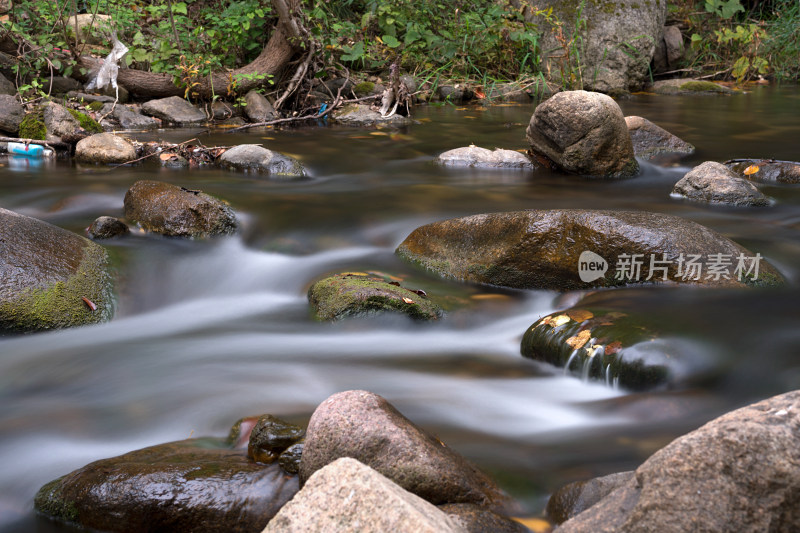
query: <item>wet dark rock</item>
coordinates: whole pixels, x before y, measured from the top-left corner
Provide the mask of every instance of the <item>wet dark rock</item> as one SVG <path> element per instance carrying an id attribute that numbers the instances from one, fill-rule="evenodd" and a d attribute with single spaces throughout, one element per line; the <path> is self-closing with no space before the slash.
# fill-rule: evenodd
<path id="1" fill-rule="evenodd" d="M 220 164 L 223 168 L 272 176 L 277 178 L 290 179 L 302 178 L 306 176 L 305 170 L 300 162 L 293 158 L 255 144 L 242 144 L 229 149 L 220 157 Z"/>
<path id="2" fill-rule="evenodd" d="M 529 533 L 529 529 L 517 522 L 478 505 L 460 503 L 458 504 L 448 504 L 440 505 L 439 509 L 449 516 L 465 533 Z"/>
<path id="3" fill-rule="evenodd" d="M 557 94 L 536 107 L 527 129 L 527 138 L 534 154 L 554 162 L 557 167 L 571 173 L 594 177 L 611 178 L 622 178 L 635 176 L 640 170 L 634 156 L 632 141 L 623 114 L 616 102 L 606 95 L 584 91 L 565 91 Z"/>
<path id="4" fill-rule="evenodd" d="M 683 38 L 679 26 L 665 26 L 662 39 L 658 41 L 653 57 L 653 65 L 654 73 L 661 73 L 677 69 L 680 62 L 683 58 L 684 52 Z"/>
<path id="5" fill-rule="evenodd" d="M 338 320 L 350 317 L 368 316 L 388 312 L 404 314 L 416 320 L 436 320 L 442 316 L 442 310 L 425 296 L 378 278 L 354 273 L 345 273 L 325 278 L 312 285 L 308 292 L 308 298 L 318 320 Z"/>
<path id="6" fill-rule="evenodd" d="M 737 92 L 727 87 L 713 82 L 690 79 L 673 79 L 671 80 L 664 80 L 656 82 L 653 87 L 654 91 L 659 94 L 684 95 L 731 95 Z"/>
<path id="7" fill-rule="evenodd" d="M 48 135 L 54 135 L 60 138 L 73 138 L 77 137 L 77 140 L 87 137 L 88 133 L 84 131 L 80 134 L 76 135 L 82 128 L 79 122 L 65 107 L 53 102 L 48 102 L 43 107 L 43 117 Z"/>
<path id="8" fill-rule="evenodd" d="M 473 503 L 489 507 L 507 504 L 507 497 L 489 478 L 456 452 L 409 421 L 381 396 L 360 389 L 334 394 L 318 406 L 310 420 L 300 467 L 301 481 L 306 483 L 313 473 L 342 457 L 351 457 L 374 469 L 407 490 L 434 504 L 455 503 Z"/>
<path id="9" fill-rule="evenodd" d="M 172 169 L 184 169 L 189 167 L 190 163 L 187 159 L 180 155 L 176 154 L 172 154 L 167 158 L 159 158 L 160 163 L 162 167 Z"/>
<path id="10" fill-rule="evenodd" d="M 76 100 L 80 102 L 87 103 L 97 102 L 104 103 L 113 103 L 116 98 L 103 95 L 99 95 L 76 91 L 71 91 L 67 93 L 68 98 Z"/>
<path id="11" fill-rule="evenodd" d="M 727 161 L 724 164 L 733 172 L 740 177 L 758 182 L 771 183 L 784 183 L 795 184 L 800 183 L 800 163 L 788 161 L 779 161 L 767 159 L 738 159 Z"/>
<path id="12" fill-rule="evenodd" d="M 416 228 L 398 247 L 397 252 L 401 257 L 446 278 L 514 288 L 567 290 L 641 283 L 663 282 L 663 271 L 656 268 L 650 281 L 650 258 L 667 262 L 667 281 L 718 286 L 739 286 L 753 284 L 779 284 L 783 282 L 781 275 L 763 260 L 759 263 L 760 275 L 756 281 L 744 274 L 741 281 L 732 272 L 741 253 L 749 259 L 756 255 L 721 235 L 696 223 L 666 214 L 629 211 L 560 210 L 531 210 L 476 215 L 437 222 Z M 721 275 L 706 276 L 714 254 L 728 255 L 733 264 L 728 279 Z M 681 256 L 700 255 L 701 276 L 685 276 L 690 270 L 678 271 Z M 637 277 L 632 254 L 641 254 L 641 274 Z M 584 262 L 586 269 L 597 268 L 580 277 L 579 262 Z M 631 268 L 617 269 L 617 264 Z"/>
<path id="13" fill-rule="evenodd" d="M 122 533 L 148 531 L 216 532 L 258 532 L 298 490 L 298 478 L 287 474 L 277 465 L 260 465 L 248 460 L 243 450 L 223 449 L 215 439 L 194 439 L 149 447 L 112 458 L 94 462 L 43 486 L 36 495 L 34 503 L 37 511 L 60 521 L 76 523 L 88 529 Z"/>
<path id="14" fill-rule="evenodd" d="M 109 271 L 107 255 L 103 248 L 87 239 L 42 221 L 0 208 L 0 331 L 35 331 L 76 326 L 107 321 L 113 315 L 112 280 Z M 84 298 L 96 307 L 93 311 Z"/>
<path id="15" fill-rule="evenodd" d="M 633 533 L 700 531 L 705 532 L 778 531 L 800 531 L 800 516 L 797 512 L 800 489 L 800 449 L 797 445 L 800 434 L 800 391 L 793 391 L 731 412 L 674 441 L 654 454 L 638 468 L 631 479 L 586 510 L 561 525 L 559 533 L 598 532 Z"/>
<path id="16" fill-rule="evenodd" d="M 673 196 L 680 196 L 690 200 L 704 203 L 740 206 L 753 206 L 762 207 L 772 205 L 773 201 L 762 193 L 750 182 L 739 177 L 724 165 L 713 161 L 707 161 L 695 167 L 676 183 L 672 192 Z"/>
<path id="17" fill-rule="evenodd" d="M 246 94 L 245 99 L 246 105 L 244 111 L 247 118 L 252 122 L 264 122 L 272 119 L 276 117 L 275 111 L 268 99 L 258 92 L 251 90 Z"/>
<path id="18" fill-rule="evenodd" d="M 534 166 L 532 161 L 525 155 L 519 152 L 496 148 L 494 151 L 471 145 L 470 146 L 453 149 L 440 154 L 436 161 L 445 166 L 487 168 L 510 169 L 520 169 L 533 170 Z"/>
<path id="19" fill-rule="evenodd" d="M 16 98 L 17 97 L 7 94 L 0 94 L 0 131 L 12 134 L 17 134 L 25 114 L 24 110 Z"/>
<path id="20" fill-rule="evenodd" d="M 212 116 L 214 120 L 226 120 L 231 118 L 240 116 L 241 112 L 239 108 L 221 100 L 216 100 L 211 105 Z"/>
<path id="21" fill-rule="evenodd" d="M 418 83 L 412 75 L 408 74 L 404 74 L 400 76 L 400 81 L 405 87 L 408 93 L 412 94 L 418 91 Z"/>
<path id="22" fill-rule="evenodd" d="M 652 389 L 679 377 L 673 375 L 673 368 L 681 364 L 680 350 L 660 339 L 658 330 L 644 318 L 608 308 L 599 308 L 583 301 L 580 306 L 545 316 L 528 328 L 521 341 L 521 354 L 525 357 L 549 363 L 583 377 L 604 381 L 609 385 L 618 385 L 630 390 L 643 390 Z M 682 369 L 675 369 L 679 374 L 683 374 Z"/>
<path id="23" fill-rule="evenodd" d="M 252 430 L 258 421 L 259 416 L 248 416 L 237 420 L 230 429 L 226 442 L 231 448 L 240 449 L 247 449 L 249 445 L 249 441 Z"/>
<path id="24" fill-rule="evenodd" d="M 16 87 L 14 83 L 9 80 L 4 76 L 0 73 L 0 95 L 9 95 L 13 96 L 16 95 Z"/>
<path id="25" fill-rule="evenodd" d="M 188 189 L 170 184 L 151 180 L 136 181 L 127 192 L 124 199 L 125 215 L 130 220 L 136 221 L 144 230 L 171 236 L 202 238 L 235 233 L 237 226 L 235 214 L 228 204 L 201 191 Z"/>
<path id="26" fill-rule="evenodd" d="M 271 415 L 267 414 L 259 417 L 251 432 L 248 447 L 248 457 L 259 463 L 271 463 L 290 446 L 296 443 L 304 437 L 305 430 L 298 426 L 291 424 Z"/>
<path id="27" fill-rule="evenodd" d="M 173 125 L 180 126 L 186 126 L 197 125 L 205 123 L 207 119 L 205 113 L 186 100 L 177 96 L 168 97 L 168 98 L 146 101 L 142 106 L 142 112 L 147 115 L 153 116 Z"/>
<path id="28" fill-rule="evenodd" d="M 459 104 L 466 102 L 473 99 L 475 95 L 473 91 L 469 87 L 459 84 L 452 85 L 444 84 L 438 87 L 438 94 L 441 100 Z"/>
<path id="29" fill-rule="evenodd" d="M 87 230 L 89 236 L 93 239 L 105 239 L 112 238 L 128 234 L 130 230 L 126 224 L 117 218 L 108 216 L 102 216 L 94 220 Z"/>
<path id="30" fill-rule="evenodd" d="M 298 474 L 303 451 L 305 446 L 304 442 L 299 442 L 290 446 L 279 455 L 278 460 L 278 464 L 287 472 L 291 474 Z"/>
<path id="31" fill-rule="evenodd" d="M 109 133 L 100 133 L 85 138 L 79 141 L 76 146 L 75 156 L 78 161 L 83 163 L 106 164 L 119 164 L 131 162 L 136 159 L 136 151 L 133 145 L 128 141 L 122 137 Z"/>
<path id="32" fill-rule="evenodd" d="M 360 104 L 350 104 L 332 112 L 332 117 L 336 122 L 347 125 L 360 127 L 380 125 L 399 126 L 409 125 L 413 122 L 410 118 L 397 114 L 387 117 L 383 117 L 378 111 L 372 110 L 369 106 Z"/>
<path id="33" fill-rule="evenodd" d="M 627 116 L 625 121 L 632 140 L 635 156 L 649 160 L 654 159 L 660 159 L 670 155 L 692 155 L 695 151 L 695 147 L 646 119 L 638 116 Z"/>
<path id="34" fill-rule="evenodd" d="M 118 104 L 112 108 L 112 104 L 105 104 L 98 114 L 102 116 L 110 113 L 110 117 L 117 121 L 122 129 L 129 130 L 145 130 L 156 129 L 160 127 L 162 122 L 152 117 L 143 115 L 138 108 Z"/>
<path id="35" fill-rule="evenodd" d="M 428 502 L 402 488 L 371 468 L 352 458 L 341 458 L 315 472 L 291 501 L 267 524 L 264 533 L 317 533 L 340 532 L 383 533 L 392 531 L 422 533 L 463 533 L 463 529 L 459 528 L 447 515 Z"/>
<path id="36" fill-rule="evenodd" d="M 547 505 L 547 516 L 556 523 L 560 524 L 589 508 L 617 489 L 634 479 L 634 471 L 629 471 L 611 474 L 589 480 L 571 483 L 560 488 L 551 495 Z"/>

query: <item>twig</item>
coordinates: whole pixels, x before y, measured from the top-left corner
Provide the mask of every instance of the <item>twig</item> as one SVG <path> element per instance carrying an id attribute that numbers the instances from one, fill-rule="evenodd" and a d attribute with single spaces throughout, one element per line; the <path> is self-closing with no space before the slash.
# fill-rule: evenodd
<path id="1" fill-rule="evenodd" d="M 22 138 L 4 137 L 0 137 L 0 142 L 15 142 L 27 144 L 33 144 L 46 146 L 52 148 L 70 149 L 71 145 L 67 143 L 63 142 L 59 142 L 38 140 L 32 139 Z"/>
<path id="2" fill-rule="evenodd" d="M 727 73 L 731 71 L 732 67 L 727 69 L 715 72 L 715 73 L 697 77 L 698 80 L 713 78 L 717 77 L 718 75 Z"/>
<path id="3" fill-rule="evenodd" d="M 301 64 L 290 81 L 289 85 L 283 95 L 275 103 L 274 107 L 277 111 L 289 96 L 293 93 L 306 73 L 313 57 L 315 50 L 315 46 L 312 40 L 309 46 L 309 48 L 306 59 Z"/>
<path id="4" fill-rule="evenodd" d="M 353 99 L 336 101 L 335 101 L 322 113 L 314 115 L 309 115 L 276 119 L 271 121 L 249 124 L 232 129 L 225 132 L 226 134 L 233 133 L 257 127 L 262 127 L 285 123 L 319 119 L 324 117 L 336 108 L 343 104 L 361 102 L 359 101 L 373 100 L 380 97 L 376 95 Z"/>

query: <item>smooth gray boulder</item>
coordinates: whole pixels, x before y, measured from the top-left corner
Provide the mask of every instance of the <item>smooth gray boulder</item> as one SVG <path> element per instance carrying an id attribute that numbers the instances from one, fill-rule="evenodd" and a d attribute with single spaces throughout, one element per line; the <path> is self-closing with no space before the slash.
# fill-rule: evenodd
<path id="1" fill-rule="evenodd" d="M 63 328 L 107 321 L 113 314 L 112 280 L 109 269 L 106 251 L 100 246 L 85 238 L 42 221 L 0 208 L 0 331 L 23 332 Z"/>
<path id="2" fill-rule="evenodd" d="M 219 160 L 220 166 L 227 169 L 266 175 L 277 178 L 286 179 L 302 178 L 306 176 L 306 172 L 301 163 L 295 159 L 255 144 L 246 144 L 235 146 L 224 152 Z"/>
<path id="3" fill-rule="evenodd" d="M 559 533 L 673 533 L 693 532 L 736 533 L 746 531 L 764 531 L 787 532 L 800 530 L 800 446 L 800 391 L 793 391 L 730 412 L 677 439 L 651 456 L 635 472 L 633 477 L 598 502 L 559 527 Z"/>
<path id="4" fill-rule="evenodd" d="M 570 173 L 599 178 L 623 178 L 635 176 L 640 168 L 635 159 L 632 141 L 623 114 L 617 103 L 607 95 L 585 91 L 565 91 L 557 94 L 537 106 L 530 120 L 526 133 L 533 155 L 553 162 L 556 167 Z"/>
<path id="5" fill-rule="evenodd" d="M 507 497 L 487 476 L 445 444 L 416 426 L 379 395 L 364 390 L 353 390 L 335 394 L 320 404 L 312 415 L 307 429 L 305 445 L 300 466 L 301 483 L 307 482 L 314 472 L 342 457 L 351 457 L 376 470 L 405 489 L 434 504 L 455 503 L 473 503 L 489 507 L 506 505 Z"/>
<path id="6" fill-rule="evenodd" d="M 685 48 L 683 44 L 683 37 L 679 26 L 674 25 L 664 27 L 662 39 L 658 41 L 653 58 L 653 65 L 654 73 L 661 73 L 677 69 L 680 62 L 683 59 Z"/>
<path id="7" fill-rule="evenodd" d="M 0 132 L 4 132 L 12 134 L 17 134 L 19 130 L 21 122 L 25 116 L 25 112 L 21 105 L 17 100 L 16 97 L 9 94 L 0 94 Z"/>
<path id="8" fill-rule="evenodd" d="M 262 533 L 384 533 L 388 532 L 441 533 L 466 533 L 466 529 L 461 528 L 446 514 L 430 503 L 404 489 L 371 468 L 352 458 L 340 458 L 317 471 L 308 479 L 302 489 L 269 522 Z"/>
<path id="9" fill-rule="evenodd" d="M 402 258 L 449 279 L 524 289 L 570 290 L 658 282 L 683 283 L 719 286 L 778 285 L 783 283 L 783 277 L 761 257 L 717 233 L 694 222 L 670 215 L 637 211 L 567 210 L 534 210 L 474 215 L 431 223 L 417 228 L 399 245 L 397 252 Z M 716 269 L 711 271 L 715 258 L 725 259 Z M 745 268 L 736 272 L 740 257 Z M 650 280 L 651 257 L 654 262 Z"/>
<path id="10" fill-rule="evenodd" d="M 153 116 L 173 125 L 182 126 L 200 125 L 206 122 L 207 118 L 205 113 L 186 100 L 177 96 L 173 96 L 167 98 L 152 100 L 145 102 L 142 106 L 142 112 L 147 115 Z"/>
<path id="11" fill-rule="evenodd" d="M 78 161 L 83 163 L 106 164 L 121 164 L 130 162 L 136 159 L 136 149 L 129 141 L 122 137 L 109 133 L 100 133 L 85 138 L 79 141 L 76 146 L 75 156 Z"/>
<path id="12" fill-rule="evenodd" d="M 252 122 L 265 122 L 276 117 L 275 111 L 269 100 L 257 91 L 251 90 L 246 94 L 245 99 L 246 105 L 244 111 L 247 118 Z"/>
<path id="13" fill-rule="evenodd" d="M 534 163 L 525 155 L 516 151 L 496 148 L 492 150 L 471 145 L 467 147 L 457 148 L 444 152 L 437 157 L 436 161 L 444 166 L 506 169 L 534 170 Z"/>
<path id="14" fill-rule="evenodd" d="M 107 239 L 129 234 L 130 230 L 126 224 L 117 218 L 108 216 L 101 216 L 94 220 L 91 225 L 87 228 L 87 234 L 93 239 Z"/>
<path id="15" fill-rule="evenodd" d="M 237 230 L 237 222 L 234 212 L 226 202 L 197 190 L 189 189 L 162 182 L 150 180 L 141 180 L 134 183 L 127 192 L 124 199 L 125 217 L 136 222 L 145 230 L 170 236 L 200 238 L 231 234 Z"/>
<path id="16" fill-rule="evenodd" d="M 48 102 L 44 105 L 43 118 L 48 135 L 54 135 L 60 138 L 73 138 L 81 128 L 79 121 L 64 107 L 54 102 Z M 83 137 L 88 136 L 87 132 L 83 132 Z"/>
<path id="17" fill-rule="evenodd" d="M 672 192 L 672 196 L 679 196 L 693 201 L 712 204 L 722 204 L 736 206 L 748 206 L 761 207 L 773 205 L 773 200 L 759 191 L 757 187 L 747 180 L 739 177 L 723 164 L 711 161 L 707 161 L 694 168 L 675 184 Z"/>
<path id="18" fill-rule="evenodd" d="M 573 482 L 558 489 L 549 498 L 546 510 L 548 518 L 557 524 L 560 524 L 584 511 L 597 503 L 614 491 L 632 480 L 636 474 L 632 471 L 611 474 L 586 481 Z"/>
<path id="19" fill-rule="evenodd" d="M 152 117 L 144 115 L 140 112 L 129 106 L 117 104 L 115 107 L 113 104 L 106 103 L 100 110 L 99 115 L 105 115 L 109 114 L 110 117 L 117 121 L 122 129 L 129 130 L 145 130 L 156 129 L 160 127 L 161 123 L 160 121 Z"/>
<path id="20" fill-rule="evenodd" d="M 542 70 L 555 82 L 611 94 L 624 93 L 642 88 L 650 79 L 649 65 L 662 34 L 667 14 L 667 0 L 588 0 L 581 2 L 574 0 L 511 0 L 511 5 L 518 9 L 522 8 L 526 19 L 536 24 L 541 34 L 538 44 L 542 57 Z"/>
<path id="21" fill-rule="evenodd" d="M 695 147 L 648 120 L 638 116 L 626 116 L 625 121 L 632 140 L 635 156 L 648 160 L 665 158 L 671 155 L 692 155 L 695 151 Z"/>

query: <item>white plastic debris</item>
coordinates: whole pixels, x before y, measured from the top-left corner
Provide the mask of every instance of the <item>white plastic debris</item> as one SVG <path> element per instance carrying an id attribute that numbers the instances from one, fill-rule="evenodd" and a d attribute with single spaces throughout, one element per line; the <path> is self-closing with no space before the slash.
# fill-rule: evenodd
<path id="1" fill-rule="evenodd" d="M 104 89 L 110 85 L 118 92 L 117 78 L 119 69 L 118 63 L 129 50 L 124 44 L 117 39 L 116 32 L 112 32 L 112 40 L 113 46 L 111 52 L 105 59 L 101 67 L 95 76 L 86 87 L 88 90 L 97 89 Z"/>

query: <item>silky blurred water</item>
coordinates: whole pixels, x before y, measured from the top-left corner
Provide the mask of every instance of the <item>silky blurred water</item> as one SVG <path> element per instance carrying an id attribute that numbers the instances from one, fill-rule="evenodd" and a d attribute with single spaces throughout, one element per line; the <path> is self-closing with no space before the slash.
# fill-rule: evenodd
<path id="1" fill-rule="evenodd" d="M 260 144 L 301 158 L 313 177 L 301 182 L 279 182 L 214 170 L 171 171 L 148 165 L 118 169 L 82 168 L 63 162 L 36 168 L 12 160 L 0 169 L 0 205 L 80 233 L 98 215 L 121 216 L 124 193 L 136 179 L 161 179 L 228 199 L 241 219 L 242 231 L 236 236 L 201 243 L 139 234 L 106 243 L 118 274 L 116 319 L 105 325 L 0 339 L 0 531 L 68 531 L 32 514 L 32 497 L 41 485 L 89 462 L 153 444 L 195 436 L 222 435 L 241 416 L 268 412 L 301 424 L 330 393 L 357 388 L 379 392 L 412 419 L 491 472 L 531 515 L 541 511 L 547 494 L 564 482 L 635 467 L 656 449 L 720 413 L 764 397 L 800 387 L 800 340 L 797 279 L 800 274 L 800 186 L 760 186 L 779 203 L 770 209 L 708 207 L 669 198 L 671 187 L 694 163 L 742 157 L 800 160 L 800 90 L 783 86 L 726 98 L 637 95 L 619 102 L 625 113 L 644 116 L 699 147 L 696 155 L 671 169 L 644 164 L 642 176 L 626 181 L 594 181 L 542 172 L 529 173 L 439 169 L 431 161 L 440 151 L 472 143 L 489 148 L 525 149 L 524 131 L 534 105 L 417 107 L 416 124 L 400 132 L 336 128 L 323 123 L 282 131 L 252 130 L 243 134 L 176 130 L 138 136 L 183 141 L 197 136 L 207 145 Z M 708 226 L 768 258 L 789 280 L 788 287 L 774 290 L 635 289 L 609 295 L 658 318 L 696 363 L 682 388 L 634 395 L 568 376 L 558 369 L 521 358 L 518 343 L 526 328 L 544 314 L 575 301 L 547 291 L 515 291 L 445 282 L 400 261 L 393 250 L 417 225 L 454 216 L 531 208 L 640 209 L 675 214 Z M 305 295 L 310 283 L 327 274 L 342 271 L 378 271 L 401 277 L 405 286 L 423 289 L 449 307 L 447 318 L 435 324 L 417 324 L 395 316 L 322 325 L 311 320 Z"/>

